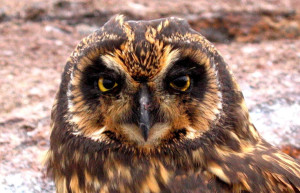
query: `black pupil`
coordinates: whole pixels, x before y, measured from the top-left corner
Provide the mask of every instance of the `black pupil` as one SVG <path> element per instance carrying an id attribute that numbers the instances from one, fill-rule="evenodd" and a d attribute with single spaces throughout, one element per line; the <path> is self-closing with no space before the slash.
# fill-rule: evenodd
<path id="1" fill-rule="evenodd" d="M 113 88 L 114 84 L 115 86 L 115 81 L 110 79 L 103 79 L 103 85 L 106 89 L 110 89 Z"/>
<path id="2" fill-rule="evenodd" d="M 173 80 L 172 83 L 176 86 L 180 88 L 185 87 L 188 81 L 188 77 L 186 76 L 183 76 L 179 77 Z"/>

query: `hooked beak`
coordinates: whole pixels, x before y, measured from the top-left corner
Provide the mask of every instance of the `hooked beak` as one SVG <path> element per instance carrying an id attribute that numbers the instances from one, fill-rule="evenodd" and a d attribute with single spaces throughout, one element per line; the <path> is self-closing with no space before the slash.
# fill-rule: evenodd
<path id="1" fill-rule="evenodd" d="M 138 97 L 139 101 L 139 127 L 142 131 L 145 141 L 147 141 L 148 136 L 150 128 L 152 127 L 152 121 L 151 112 L 152 104 L 151 97 L 148 86 L 144 84 L 142 84 L 140 89 Z"/>

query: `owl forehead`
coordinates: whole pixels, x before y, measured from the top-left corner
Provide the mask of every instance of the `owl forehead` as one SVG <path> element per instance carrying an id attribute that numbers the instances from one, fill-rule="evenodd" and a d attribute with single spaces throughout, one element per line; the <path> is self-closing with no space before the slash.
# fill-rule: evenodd
<path id="1" fill-rule="evenodd" d="M 111 59 L 115 61 L 120 66 L 134 79 L 137 80 L 150 79 L 154 77 L 168 64 L 178 56 L 174 53 L 173 46 L 165 39 L 171 35 L 170 31 L 174 30 L 170 25 L 174 23 L 170 18 L 166 19 L 147 21 L 126 21 L 121 17 L 117 17 L 112 21 L 108 22 L 103 29 L 112 30 L 110 34 L 118 34 L 117 38 L 122 40 L 119 46 L 109 53 Z M 168 29 L 166 34 L 164 29 Z M 179 19 L 175 20 L 178 24 Z"/>
<path id="2" fill-rule="evenodd" d="M 162 41 L 158 39 L 153 39 L 153 41 L 149 39 L 147 32 L 143 33 L 135 34 L 135 36 L 139 38 L 130 39 L 130 38 L 122 43 L 119 48 L 115 49 L 110 53 L 111 59 L 124 69 L 133 79 L 137 80 L 148 79 L 152 78 L 160 72 L 167 63 L 174 58 L 172 53 L 172 47 L 166 44 Z"/>
<path id="3" fill-rule="evenodd" d="M 106 63 L 114 63 L 114 67 L 122 68 L 118 70 L 124 71 L 134 79 L 151 79 L 166 68 L 173 62 L 181 56 L 183 52 L 187 55 L 195 55 L 195 50 L 202 55 L 208 53 L 203 49 L 210 47 L 208 42 L 199 34 L 191 29 L 188 23 L 184 20 L 176 18 L 169 18 L 147 21 L 125 21 L 122 16 L 117 16 L 106 23 L 102 28 L 81 41 L 81 42 L 78 46 L 79 50 L 83 50 L 84 56 L 88 56 L 89 59 L 100 57 L 105 58 Z M 97 49 L 88 49 L 92 47 Z M 88 55 L 85 49 L 89 51 Z"/>

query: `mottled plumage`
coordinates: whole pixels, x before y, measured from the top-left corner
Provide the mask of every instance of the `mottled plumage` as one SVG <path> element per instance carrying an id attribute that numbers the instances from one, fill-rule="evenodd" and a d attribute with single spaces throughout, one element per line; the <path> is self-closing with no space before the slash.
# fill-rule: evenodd
<path id="1" fill-rule="evenodd" d="M 114 192 L 126 193 L 135 192 L 175 192 L 182 193 L 219 192 L 300 192 L 300 166 L 296 161 L 269 144 L 258 134 L 251 120 L 240 89 L 223 59 L 213 45 L 197 32 L 191 29 L 185 20 L 174 18 L 170 18 L 148 21 L 127 21 L 121 16 L 117 16 L 106 23 L 103 27 L 82 40 L 71 55 L 65 67 L 61 84 L 52 111 L 52 123 L 51 146 L 47 156 L 48 169 L 52 171 L 58 193 L 71 192 L 75 193 Z"/>

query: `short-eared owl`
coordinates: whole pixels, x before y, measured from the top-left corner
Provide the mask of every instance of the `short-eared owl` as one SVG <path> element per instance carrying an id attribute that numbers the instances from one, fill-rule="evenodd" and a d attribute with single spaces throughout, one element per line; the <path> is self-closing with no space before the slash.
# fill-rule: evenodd
<path id="1" fill-rule="evenodd" d="M 270 145 L 258 134 L 251 120 L 240 89 L 227 65 L 212 44 L 196 31 L 192 30 L 186 21 L 176 18 L 168 18 L 149 21 L 128 21 L 122 16 L 116 16 L 99 29 L 81 41 L 68 59 L 62 77 L 62 81 L 52 111 L 52 123 L 51 146 L 47 155 L 48 168 L 52 172 L 58 193 L 103 193 L 107 192 L 130 193 L 145 193 L 168 192 L 189 193 L 212 192 L 300 192 L 300 166 L 296 161 Z"/>

